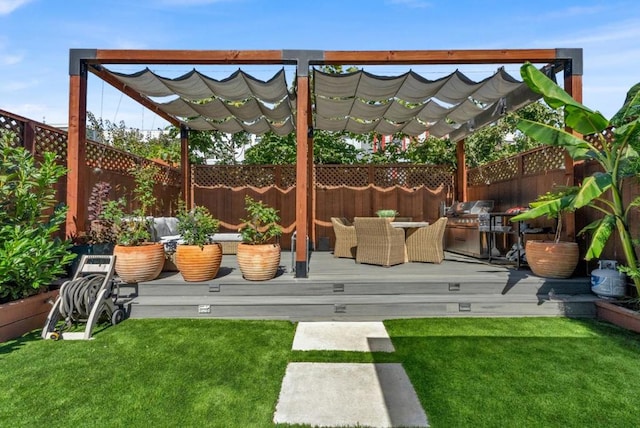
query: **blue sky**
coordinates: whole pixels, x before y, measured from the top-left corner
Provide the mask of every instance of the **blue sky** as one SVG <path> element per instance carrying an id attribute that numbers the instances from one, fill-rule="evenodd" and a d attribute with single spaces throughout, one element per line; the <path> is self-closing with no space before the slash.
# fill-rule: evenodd
<path id="1" fill-rule="evenodd" d="M 68 54 L 70 48 L 127 49 L 306 49 L 333 50 L 480 49 L 518 48 L 584 48 L 583 103 L 609 117 L 619 109 L 629 88 L 640 80 L 640 3 L 635 0 L 526 1 L 416 0 L 106 0 L 0 0 L 0 108 L 36 120 L 58 125 L 68 122 Z M 88 110 L 105 119 L 144 129 L 156 129 L 166 123 L 91 75 L 88 90 Z M 495 71 L 495 67 L 468 66 L 460 68 L 474 80 L 480 80 Z M 170 77 L 189 72 L 188 65 L 153 69 Z M 220 80 L 236 70 L 236 66 L 224 66 L 206 73 Z M 431 80 L 454 70 L 413 68 Z M 246 70 L 264 80 L 276 71 L 264 66 Z M 370 70 L 378 74 L 395 75 L 405 70 L 381 67 Z M 518 66 L 506 66 L 507 72 L 519 78 Z M 126 66 L 118 71 L 137 72 L 139 66 Z"/>

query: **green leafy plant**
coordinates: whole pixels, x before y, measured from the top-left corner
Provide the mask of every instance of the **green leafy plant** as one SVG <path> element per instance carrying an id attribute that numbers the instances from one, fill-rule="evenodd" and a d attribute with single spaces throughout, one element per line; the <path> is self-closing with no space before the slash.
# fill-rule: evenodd
<path id="1" fill-rule="evenodd" d="M 65 272 L 64 266 L 72 261 L 76 255 L 68 251 L 72 243 L 55 236 L 66 219 L 67 208 L 57 203 L 55 185 L 66 173 L 66 168 L 58 164 L 54 153 L 44 153 L 42 161 L 38 164 L 30 153 L 23 148 L 12 146 L 16 136 L 11 132 L 1 131 L 0 140 L 0 303 L 18 299 L 35 294 L 41 289 L 46 287 Z"/>
<path id="2" fill-rule="evenodd" d="M 563 215 L 576 209 L 572 205 L 573 197 L 578 191 L 580 187 L 574 186 L 557 186 L 551 191 L 539 196 L 536 201 L 530 203 L 531 211 L 528 211 L 516 217 L 527 216 L 531 213 L 537 217 L 544 215 L 557 220 L 556 230 L 555 231 L 554 242 L 560 242 L 563 226 Z"/>
<path id="3" fill-rule="evenodd" d="M 95 244 L 108 243 L 114 243 L 116 239 L 113 223 L 105 218 L 105 213 L 109 199 L 109 195 L 112 187 L 110 183 L 101 181 L 96 183 L 92 189 L 88 204 L 88 219 L 90 222 L 90 230 L 89 234 L 91 243 Z"/>
<path id="4" fill-rule="evenodd" d="M 277 224 L 280 220 L 277 210 L 264 204 L 263 202 L 255 200 L 249 196 L 245 196 L 245 209 L 248 215 L 248 219 L 240 219 L 244 224 L 239 230 L 242 236 L 243 242 L 256 245 L 261 244 L 265 244 L 270 240 L 282 234 L 282 228 Z"/>
<path id="5" fill-rule="evenodd" d="M 378 217 L 385 218 L 392 218 L 397 216 L 398 212 L 396 210 L 392 209 L 382 209 L 375 212 Z"/>
<path id="6" fill-rule="evenodd" d="M 623 107 L 609 121 L 600 113 L 590 109 L 575 100 L 566 92 L 531 64 L 527 63 L 521 67 L 521 75 L 530 88 L 543 96 L 546 103 L 553 108 L 560 108 L 564 110 L 565 124 L 577 132 L 592 137 L 586 139 L 552 126 L 529 120 L 520 120 L 517 126 L 520 131 L 540 142 L 564 148 L 573 159 L 579 161 L 594 161 L 600 165 L 601 171 L 584 178 L 576 193 L 553 199 L 527 212 L 514 217 L 512 221 L 525 220 L 556 213 L 565 208 L 576 209 L 588 206 L 600 212 L 602 217 L 584 228 L 580 233 L 590 232 L 591 239 L 585 260 L 599 257 L 612 233 L 617 230 L 627 265 L 622 268 L 633 280 L 636 289 L 640 292 L 640 270 L 629 227 L 629 212 L 640 205 L 640 197 L 635 197 L 628 205 L 623 201 L 622 194 L 624 180 L 638 175 L 640 168 L 640 157 L 638 153 L 640 146 L 640 82 L 628 91 Z"/>
<path id="7" fill-rule="evenodd" d="M 129 171 L 134 175 L 136 185 L 133 191 L 133 196 L 134 200 L 138 201 L 139 206 L 131 213 L 126 213 L 125 209 L 126 205 L 126 201 L 123 197 L 117 200 L 108 201 L 105 206 L 103 215 L 104 219 L 112 223 L 115 236 L 116 244 L 124 246 L 136 246 L 150 240 L 151 221 L 150 216 L 155 205 L 157 199 L 154 194 L 155 177 L 159 171 L 158 167 L 152 164 L 146 164 L 148 165 L 136 167 Z"/>
<path id="8" fill-rule="evenodd" d="M 177 229 L 185 245 L 196 245 L 202 248 L 205 245 L 211 243 L 211 235 L 219 231 L 219 221 L 212 216 L 207 208 L 203 206 L 195 206 L 192 210 L 187 210 L 185 204 L 181 202 L 176 216 L 178 219 Z"/>

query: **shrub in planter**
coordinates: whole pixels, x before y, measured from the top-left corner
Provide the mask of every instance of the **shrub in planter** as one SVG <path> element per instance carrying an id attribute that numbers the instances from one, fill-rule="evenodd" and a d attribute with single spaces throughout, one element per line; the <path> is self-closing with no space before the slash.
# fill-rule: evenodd
<path id="1" fill-rule="evenodd" d="M 241 220 L 244 224 L 239 230 L 242 236 L 243 242 L 238 245 L 237 256 L 238 263 L 244 278 L 248 280 L 265 280 L 272 279 L 276 274 L 280 261 L 280 245 L 271 241 L 282 234 L 282 228 L 278 223 L 280 219 L 277 210 L 247 196 L 245 196 L 245 207 L 248 217 Z"/>
<path id="2" fill-rule="evenodd" d="M 182 203 L 177 214 L 178 221 L 177 228 L 182 242 L 176 246 L 176 264 L 185 281 L 205 281 L 215 278 L 220 267 L 222 256 L 222 249 L 221 244 L 211 242 L 211 236 L 219 230 L 219 221 L 213 218 L 205 206 L 196 206 L 188 211 Z"/>
<path id="3" fill-rule="evenodd" d="M 104 209 L 103 218 L 112 223 L 116 242 L 113 253 L 116 257 L 115 270 L 122 281 L 129 283 L 135 283 L 152 280 L 158 277 L 164 264 L 165 258 L 164 246 L 160 243 L 150 242 L 151 218 L 150 216 L 156 202 L 153 190 L 158 169 L 155 165 L 149 165 L 136 167 L 130 171 L 135 176 L 136 186 L 133 192 L 133 197 L 139 203 L 139 207 L 131 213 L 125 213 L 126 202 L 123 197 L 115 201 L 108 201 Z"/>
<path id="4" fill-rule="evenodd" d="M 39 165 L 27 150 L 12 145 L 14 138 L 13 133 L 3 132 L 0 138 L 0 303 L 20 299 L 37 293 L 47 288 L 56 279 L 65 274 L 65 266 L 76 256 L 68 251 L 72 243 L 55 235 L 65 221 L 67 208 L 56 203 L 55 185 L 66 173 L 66 169 L 56 162 L 56 154 L 44 152 L 42 161 Z"/>

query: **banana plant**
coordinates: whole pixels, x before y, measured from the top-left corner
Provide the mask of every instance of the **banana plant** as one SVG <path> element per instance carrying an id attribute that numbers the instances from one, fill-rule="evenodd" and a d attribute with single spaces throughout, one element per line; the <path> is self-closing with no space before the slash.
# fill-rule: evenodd
<path id="1" fill-rule="evenodd" d="M 563 210 L 574 210 L 584 207 L 590 207 L 600 212 L 602 217 L 583 228 L 579 233 L 590 233 L 592 238 L 584 259 L 589 260 L 599 257 L 612 233 L 617 230 L 626 262 L 622 270 L 627 273 L 640 294 L 640 271 L 632 237 L 629 228 L 629 211 L 640 206 L 640 195 L 628 203 L 623 202 L 622 193 L 624 179 L 638 176 L 640 169 L 640 90 L 640 82 L 628 91 L 623 107 L 608 121 L 599 111 L 593 111 L 577 101 L 533 65 L 528 63 L 521 66 L 521 76 L 530 89 L 542 95 L 546 103 L 554 109 L 563 109 L 566 126 L 580 134 L 594 136 L 588 140 L 564 130 L 529 120 L 519 120 L 517 127 L 521 132 L 542 143 L 562 147 L 575 161 L 596 161 L 601 167 L 601 171 L 585 178 L 574 194 L 566 195 L 535 206 L 530 210 L 512 218 L 512 221 L 528 220 L 544 215 L 555 217 Z"/>

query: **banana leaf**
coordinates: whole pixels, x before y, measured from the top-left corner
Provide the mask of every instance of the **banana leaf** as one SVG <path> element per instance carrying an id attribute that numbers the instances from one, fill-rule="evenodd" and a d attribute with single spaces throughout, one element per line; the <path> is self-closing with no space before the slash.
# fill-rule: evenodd
<path id="1" fill-rule="evenodd" d="M 521 66 L 521 75 L 524 81 L 533 91 L 542 95 L 546 103 L 551 107 L 555 109 L 563 107 L 565 116 L 565 124 L 580 133 L 586 135 L 597 133 L 609 127 L 609 121 L 599 112 L 593 111 L 576 100 L 570 95 L 556 84 L 543 73 L 530 63 Z"/>

